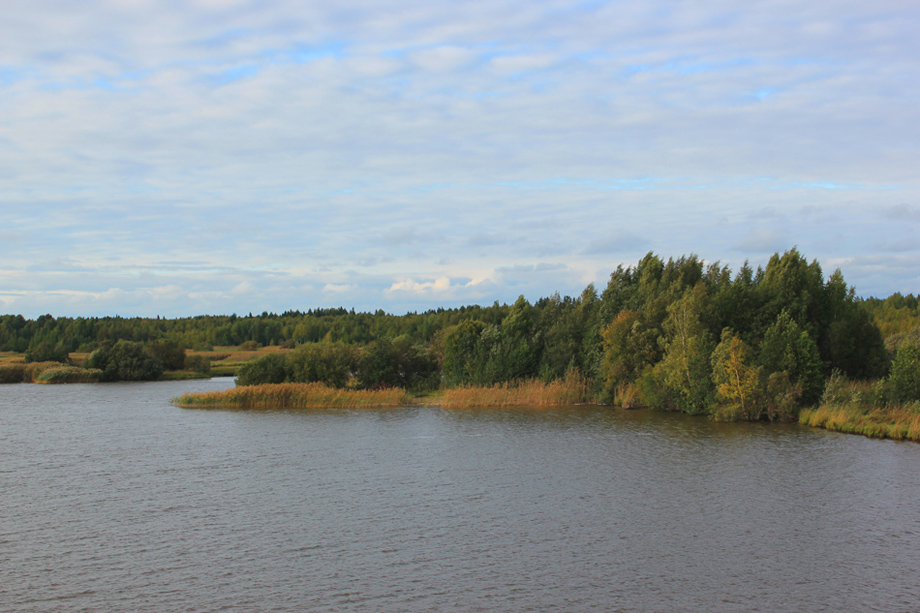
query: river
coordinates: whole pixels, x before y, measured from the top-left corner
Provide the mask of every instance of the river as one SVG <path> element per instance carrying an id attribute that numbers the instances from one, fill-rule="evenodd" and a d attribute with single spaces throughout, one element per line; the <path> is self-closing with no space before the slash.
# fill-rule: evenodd
<path id="1" fill-rule="evenodd" d="M 187 382 L 77 385 L 7 385 L 0 387 L 0 611 L 887 611 L 920 611 L 920 446 L 787 425 L 717 423 L 676 414 L 591 407 L 533 410 L 443 410 L 436 408 L 259 412 L 184 410 L 168 403 L 182 392 L 232 387 L 229 378 Z"/>

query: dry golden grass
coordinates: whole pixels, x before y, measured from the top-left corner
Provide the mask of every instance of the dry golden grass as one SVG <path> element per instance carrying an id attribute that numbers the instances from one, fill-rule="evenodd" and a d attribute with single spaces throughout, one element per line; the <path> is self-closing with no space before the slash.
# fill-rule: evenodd
<path id="1" fill-rule="evenodd" d="M 283 383 L 239 387 L 217 392 L 190 393 L 173 399 L 173 404 L 185 408 L 218 408 L 258 410 L 324 408 L 376 408 L 406 406 L 410 401 L 410 396 L 403 390 L 398 388 L 376 391 L 329 388 L 321 383 Z"/>
<path id="2" fill-rule="evenodd" d="M 20 364 L 24 363 L 24 354 L 20 353 L 12 352 L 0 352 L 0 366 L 10 364 Z"/>
<path id="3" fill-rule="evenodd" d="M 590 398 L 588 381 L 580 375 L 570 375 L 563 379 L 547 383 L 537 380 L 531 380 L 519 383 L 509 383 L 490 386 L 466 386 L 445 390 L 440 400 L 440 406 L 447 408 L 499 407 L 529 406 L 534 407 L 570 405 L 588 402 Z"/>
<path id="4" fill-rule="evenodd" d="M 799 417 L 800 423 L 807 426 L 820 427 L 831 430 L 862 435 L 877 438 L 888 438 L 898 440 L 908 440 L 920 442 L 920 409 L 917 405 L 895 406 L 868 410 L 852 405 L 843 406 L 823 406 L 816 408 L 801 410 Z"/>

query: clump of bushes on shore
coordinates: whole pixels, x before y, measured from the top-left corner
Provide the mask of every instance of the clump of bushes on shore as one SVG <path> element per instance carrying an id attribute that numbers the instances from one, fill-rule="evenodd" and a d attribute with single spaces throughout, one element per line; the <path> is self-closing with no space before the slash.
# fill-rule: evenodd
<path id="1" fill-rule="evenodd" d="M 362 390 L 333 388 L 318 382 L 310 383 L 264 384 L 238 387 L 222 391 L 212 392 L 189 393 L 174 399 L 173 404 L 185 408 L 262 409 L 355 408 L 375 408 L 404 406 L 410 401 L 410 397 L 404 390 L 397 388 L 381 390 Z"/>

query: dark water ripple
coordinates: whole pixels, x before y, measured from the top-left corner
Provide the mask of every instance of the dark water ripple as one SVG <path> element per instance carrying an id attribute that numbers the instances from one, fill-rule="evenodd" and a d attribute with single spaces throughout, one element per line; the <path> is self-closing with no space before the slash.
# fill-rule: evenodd
<path id="1" fill-rule="evenodd" d="M 190 389 L 216 389 L 232 383 L 219 380 L 190 383 L 43 386 L 19 385 L 0 387 L 0 610 L 5 611 L 714 611 L 920 611 L 920 445 L 877 441 L 791 426 L 721 424 L 675 415 L 583 408 L 547 411 L 446 411 L 426 409 L 249 414 L 229 411 L 187 411 L 168 406 L 168 399 Z"/>

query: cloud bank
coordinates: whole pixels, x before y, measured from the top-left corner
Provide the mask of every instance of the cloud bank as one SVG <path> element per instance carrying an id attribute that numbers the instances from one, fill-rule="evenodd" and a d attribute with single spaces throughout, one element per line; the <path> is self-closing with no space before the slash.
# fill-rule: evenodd
<path id="1" fill-rule="evenodd" d="M 649 249 L 666 256 L 692 253 L 733 265 L 764 263 L 772 252 L 795 246 L 829 270 L 839 266 L 861 295 L 920 289 L 917 161 L 920 10 L 900 2 L 820 2 L 805 6 L 774 0 L 746 4 L 642 2 L 393 2 L 385 4 L 349 1 L 322 8 L 297 2 L 201 1 L 178 4 L 154 1 L 5 2 L 0 62 L 0 311 L 37 315 L 186 315 L 339 306 L 396 312 L 580 291 L 589 282 L 603 283 L 615 265 L 635 263 Z"/>

